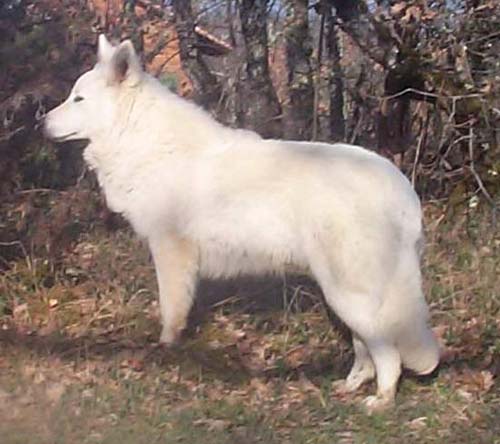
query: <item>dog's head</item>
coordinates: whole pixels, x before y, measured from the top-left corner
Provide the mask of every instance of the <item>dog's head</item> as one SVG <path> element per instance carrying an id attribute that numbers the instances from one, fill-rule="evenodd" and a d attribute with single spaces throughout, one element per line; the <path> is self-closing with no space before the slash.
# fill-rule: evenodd
<path id="1" fill-rule="evenodd" d="M 110 129 L 119 114 L 120 97 L 126 89 L 135 88 L 141 81 L 143 73 L 139 60 L 131 42 L 127 40 L 114 47 L 104 35 L 100 35 L 98 43 L 97 63 L 93 69 L 85 73 L 77 80 L 68 97 L 64 102 L 46 115 L 44 123 L 44 129 L 47 136 L 52 139 L 59 142 L 80 139 L 87 139 L 92 140 Z"/>

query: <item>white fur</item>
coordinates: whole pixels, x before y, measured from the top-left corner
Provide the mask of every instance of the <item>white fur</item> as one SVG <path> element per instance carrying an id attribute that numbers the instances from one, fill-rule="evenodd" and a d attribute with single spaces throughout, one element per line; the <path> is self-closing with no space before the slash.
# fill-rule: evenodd
<path id="1" fill-rule="evenodd" d="M 90 142 L 84 153 L 85 159 L 97 175 L 111 209 L 125 215 L 138 233 L 149 241 L 158 276 L 163 324 L 162 341 L 172 343 L 184 326 L 199 276 L 228 277 L 244 273 L 282 273 L 289 268 L 310 273 L 320 284 L 329 305 L 354 332 L 356 359 L 344 389 L 353 390 L 377 373 L 378 395 L 367 400 L 369 408 L 385 407 L 393 401 L 401 363 L 420 373 L 430 373 L 438 363 L 437 343 L 427 325 L 427 308 L 421 291 L 418 246 L 422 238 L 420 202 L 409 182 L 389 161 L 360 147 L 350 145 L 264 140 L 252 132 L 227 128 L 219 124 L 200 108 L 174 95 L 141 70 L 129 41 L 115 49 L 101 36 L 98 64 L 77 81 L 68 99 L 46 116 L 46 131 L 51 137 L 62 140 L 88 138 Z M 123 75 L 123 60 L 127 68 Z"/>

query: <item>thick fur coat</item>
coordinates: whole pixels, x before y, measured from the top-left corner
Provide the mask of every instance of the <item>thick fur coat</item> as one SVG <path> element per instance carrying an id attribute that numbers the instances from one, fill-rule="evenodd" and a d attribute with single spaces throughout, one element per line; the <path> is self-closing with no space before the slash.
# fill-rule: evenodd
<path id="1" fill-rule="evenodd" d="M 170 92 L 142 70 L 129 40 L 115 48 L 101 35 L 97 65 L 78 80 L 66 101 L 46 116 L 45 128 L 48 135 L 56 140 L 89 139 L 84 157 L 97 176 L 111 209 L 122 214 L 130 221 L 137 233 L 147 239 L 154 259 L 158 279 L 163 327 L 161 342 L 172 343 L 184 327 L 199 277 L 229 277 L 241 274 L 281 273 L 288 269 L 308 273 L 318 281 L 330 306 L 353 332 L 355 361 L 348 378 L 339 385 L 339 389 L 351 391 L 376 376 L 378 387 L 377 395 L 367 398 L 366 403 L 370 409 L 384 408 L 393 402 L 402 364 L 422 375 L 431 372 L 438 364 L 438 347 L 428 324 L 428 311 L 421 289 L 419 257 L 422 241 L 421 210 L 418 197 L 403 174 L 387 160 L 363 148 L 351 145 L 264 140 L 252 132 L 227 128 L 218 123 L 205 111 Z"/>

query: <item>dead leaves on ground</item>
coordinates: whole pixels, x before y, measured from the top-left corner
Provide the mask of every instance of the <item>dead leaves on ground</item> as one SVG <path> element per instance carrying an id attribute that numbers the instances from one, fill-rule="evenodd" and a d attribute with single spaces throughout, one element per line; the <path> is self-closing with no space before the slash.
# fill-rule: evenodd
<path id="1" fill-rule="evenodd" d="M 309 311 L 251 313 L 223 305 L 211 308 L 178 349 L 163 349 L 156 344 L 159 321 L 153 270 L 143 248 L 122 233 L 111 239 L 84 239 L 68 254 L 62 278 L 49 288 L 33 286 L 30 294 L 25 279 L 26 269 L 9 282 L 9 290 L 16 290 L 7 316 L 0 319 L 0 325 L 23 341 L 27 336 L 37 347 L 9 345 L 1 350 L 0 375 L 17 371 L 31 389 L 24 398 L 21 393 L 0 391 L 0 405 L 6 400 L 16 402 L 19 414 L 24 415 L 36 406 L 53 410 L 69 391 L 76 389 L 83 402 L 97 402 L 99 391 L 108 390 L 117 397 L 126 396 L 130 387 L 140 387 L 135 400 L 145 412 L 154 412 L 163 407 L 174 416 L 198 412 L 193 419 L 193 426 L 208 433 L 233 433 L 242 426 L 231 414 L 239 409 L 264 415 L 266 424 L 278 429 L 284 438 L 291 430 L 310 427 L 318 421 L 327 424 L 337 421 L 328 414 L 357 402 L 363 393 L 342 397 L 334 393 L 330 382 L 345 375 L 352 351 L 329 324 L 323 311 L 317 307 Z M 484 422 L 483 410 L 492 409 L 494 400 L 498 400 L 500 371 L 498 302 L 493 296 L 497 278 L 492 273 L 497 245 L 478 245 L 460 241 L 464 225 L 459 230 L 428 237 L 433 240 L 428 253 L 429 281 L 441 290 L 431 294 L 435 328 L 443 350 L 441 372 L 428 386 L 405 377 L 398 399 L 399 417 L 409 437 L 418 437 L 439 425 L 439 435 L 446 439 L 449 424 L 472 428 Z M 339 442 L 356 443 L 356 425 L 345 420 L 335 435 Z M 48 340 L 54 335 L 60 335 L 62 342 L 54 353 Z M 429 414 L 413 413 L 421 403 L 432 410 Z M 117 422 L 108 411 L 105 421 L 106 426 Z M 348 407 L 349 417 L 360 420 L 354 408 Z M 213 412 L 210 408 L 222 405 L 230 411 Z M 136 260 L 131 252 L 136 250 L 143 256 Z M 432 411 L 439 412 L 439 421 L 432 417 Z M 82 406 L 73 406 L 76 412 L 82 412 Z M 32 274 L 31 280 L 41 278 Z"/>

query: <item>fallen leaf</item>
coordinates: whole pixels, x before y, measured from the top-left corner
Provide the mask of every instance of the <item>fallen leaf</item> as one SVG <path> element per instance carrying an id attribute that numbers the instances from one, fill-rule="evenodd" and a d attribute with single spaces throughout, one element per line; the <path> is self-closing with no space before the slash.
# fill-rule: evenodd
<path id="1" fill-rule="evenodd" d="M 133 370 L 138 372 L 143 371 L 144 367 L 144 361 L 143 361 L 139 359 L 129 359 L 127 362 L 129 368 L 130 368 Z"/>
<path id="2" fill-rule="evenodd" d="M 270 387 L 259 379 L 257 378 L 253 378 L 250 382 L 250 387 L 254 389 L 257 393 L 262 394 L 268 394 L 270 390 Z"/>
<path id="3" fill-rule="evenodd" d="M 198 426 L 207 426 L 208 431 L 222 431 L 228 429 L 231 424 L 232 423 L 228 420 L 216 419 L 198 419 L 193 422 L 193 425 Z"/>
<path id="4" fill-rule="evenodd" d="M 429 419 L 425 416 L 421 416 L 423 417 L 418 417 L 408 422 L 408 426 L 412 429 L 417 430 L 421 429 L 427 426 L 427 419 Z"/>
<path id="5" fill-rule="evenodd" d="M 28 305 L 27 303 L 23 303 L 14 307 L 13 312 L 14 318 L 16 318 L 24 314 L 28 311 Z"/>
<path id="6" fill-rule="evenodd" d="M 307 345 L 300 345 L 296 347 L 287 352 L 285 359 L 287 363 L 293 368 L 297 368 L 306 363 L 310 360 L 311 348 Z"/>
<path id="7" fill-rule="evenodd" d="M 458 389 L 457 392 L 457 394 L 465 400 L 470 402 L 471 401 L 473 400 L 473 394 L 463 389 Z"/>
<path id="8" fill-rule="evenodd" d="M 487 392 L 493 387 L 494 383 L 494 376 L 490 371 L 484 370 L 481 373 L 483 389 L 486 393 Z"/>

